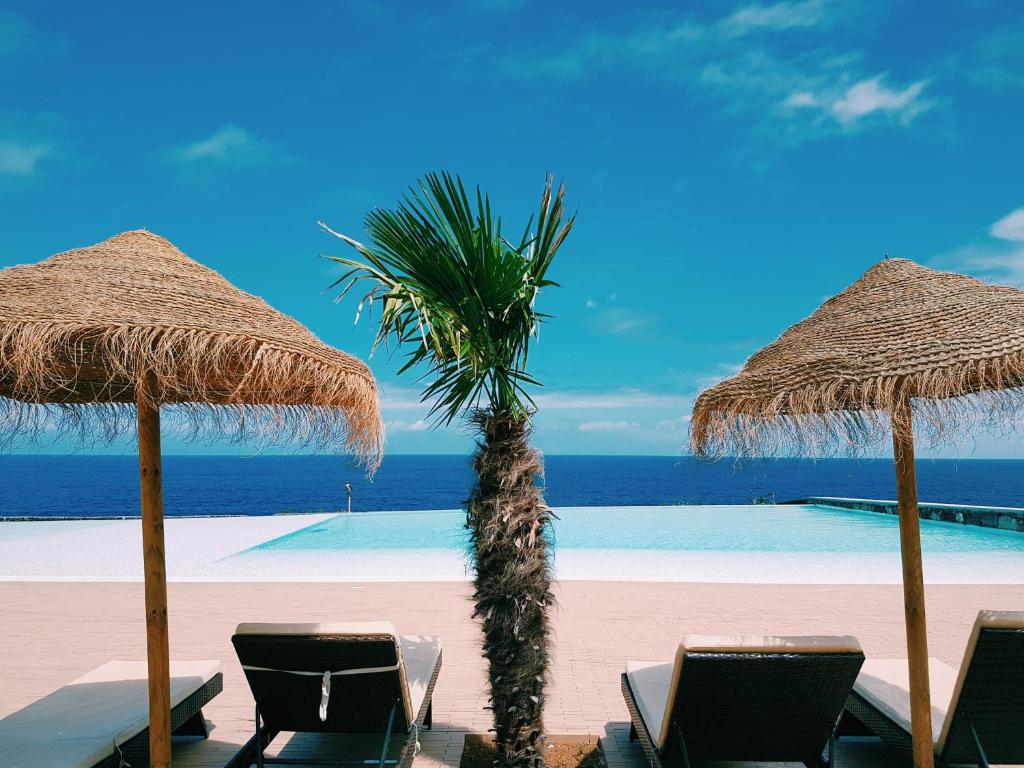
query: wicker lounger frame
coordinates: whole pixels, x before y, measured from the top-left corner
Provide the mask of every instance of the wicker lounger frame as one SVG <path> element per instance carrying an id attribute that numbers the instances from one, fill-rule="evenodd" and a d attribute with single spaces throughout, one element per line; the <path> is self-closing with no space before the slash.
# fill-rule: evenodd
<path id="1" fill-rule="evenodd" d="M 1024 763 L 1024 629 L 984 628 L 980 633 L 958 701 L 955 719 L 942 751 L 935 756 L 941 764 L 1019 764 Z M 856 691 L 851 691 L 844 710 L 877 736 L 902 758 L 912 760 L 912 737 L 904 727 L 890 719 Z M 989 706 L 973 704 L 983 697 Z"/>
<path id="2" fill-rule="evenodd" d="M 171 710 L 171 727 L 173 735 L 208 738 L 208 729 L 201 709 L 223 690 L 223 675 L 219 671 L 207 682 Z M 149 752 L 149 732 L 147 728 L 117 747 L 119 750 L 94 765 L 93 768 L 117 768 L 126 763 L 133 766 L 148 764 Z"/>
<path id="3" fill-rule="evenodd" d="M 715 684 L 718 693 L 733 687 L 740 689 L 752 679 L 766 680 L 765 674 L 784 680 L 794 693 L 786 701 L 776 700 L 769 702 L 773 710 L 792 713 L 794 720 L 800 720 L 800 711 L 835 711 L 835 722 L 831 721 L 816 755 L 798 754 L 799 744 L 808 740 L 807 731 L 760 733 L 729 732 L 712 734 L 715 738 L 728 740 L 730 754 L 702 754 L 700 744 L 694 744 L 695 749 L 687 749 L 687 738 L 681 725 L 674 717 L 668 747 L 664 752 L 659 749 L 640 712 L 636 696 L 625 673 L 621 674 L 621 688 L 631 719 L 630 740 L 639 740 L 651 768 L 665 768 L 674 764 L 689 768 L 691 759 L 709 759 L 802 762 L 809 766 L 835 766 L 834 740 L 844 701 L 863 660 L 863 655 L 858 653 L 816 654 L 718 654 L 695 653 L 687 655 L 687 664 L 703 658 L 728 659 L 739 665 L 727 675 L 720 675 Z M 683 696 L 695 702 L 715 700 L 716 689 L 705 685 L 694 691 L 689 685 L 671 705 L 675 709 Z M 835 685 L 822 685 L 822 678 L 831 678 Z M 804 679 L 807 683 L 804 693 L 796 693 Z M 806 663 L 812 655 L 814 671 Z M 765 663 L 768 656 L 772 662 L 769 668 Z M 817 685 L 818 696 L 813 695 Z"/>
<path id="4" fill-rule="evenodd" d="M 266 764 L 327 765 L 362 765 L 366 763 L 365 759 L 349 760 L 296 759 L 266 758 L 262 753 L 280 732 L 260 727 L 261 718 L 258 705 L 255 714 L 256 726 L 254 735 L 224 768 L 249 768 L 254 765 Z M 404 739 L 397 761 L 387 761 L 388 768 L 411 768 L 418 749 L 418 731 L 432 729 L 432 700 L 433 692 L 442 664 L 443 652 L 439 654 L 426 689 L 423 701 L 413 723 L 402 737 Z M 382 763 L 393 735 L 382 729 L 381 735 L 383 742 Z"/>

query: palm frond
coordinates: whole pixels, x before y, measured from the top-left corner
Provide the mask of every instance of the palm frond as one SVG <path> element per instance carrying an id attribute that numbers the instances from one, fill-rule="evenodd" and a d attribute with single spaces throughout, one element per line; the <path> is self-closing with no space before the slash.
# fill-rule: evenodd
<path id="1" fill-rule="evenodd" d="M 517 247 L 503 237 L 501 219 L 492 213 L 490 198 L 478 188 L 471 199 L 460 177 L 445 172 L 429 174 L 408 191 L 397 208 L 372 210 L 363 221 L 370 239 L 367 245 L 321 224 L 324 230 L 352 247 L 360 258 L 326 257 L 349 268 L 330 288 L 342 287 L 339 300 L 359 284 L 370 283 L 362 302 L 380 300 L 382 306 L 374 347 L 393 337 L 407 356 L 401 372 L 422 367 L 429 382 L 422 395 L 433 404 L 431 413 L 447 424 L 467 409 L 483 405 L 516 418 L 527 418 L 534 405 L 525 387 L 540 385 L 525 372 L 530 342 L 547 316 L 534 309 L 538 292 L 558 284 L 545 277 L 554 257 L 574 225 L 575 215 L 564 220 L 564 185 L 555 190 L 552 177 L 547 178 L 538 211 L 530 220 Z"/>

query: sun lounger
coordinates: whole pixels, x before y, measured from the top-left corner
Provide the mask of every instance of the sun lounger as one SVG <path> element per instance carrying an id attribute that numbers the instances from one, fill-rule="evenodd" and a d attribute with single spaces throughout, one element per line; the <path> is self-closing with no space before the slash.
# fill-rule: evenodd
<path id="1" fill-rule="evenodd" d="M 929 660 L 933 735 L 936 757 L 944 764 L 1024 764 L 1024 612 L 981 611 L 977 617 L 959 671 L 935 658 Z M 903 756 L 910 758 L 912 753 L 908 669 L 906 660 L 869 660 L 864 665 L 846 705 L 846 711 Z"/>
<path id="2" fill-rule="evenodd" d="M 628 662 L 620 683 L 632 721 L 630 738 L 639 739 L 652 768 L 677 760 L 685 767 L 697 759 L 772 762 L 797 761 L 812 765 L 832 761 L 832 741 L 843 706 L 864 657 L 855 637 L 738 637 L 687 636 L 679 646 L 674 662 Z"/>
<path id="3" fill-rule="evenodd" d="M 256 702 L 256 733 L 231 765 L 263 765 L 285 762 L 265 756 L 264 748 L 280 732 L 377 735 L 382 746 L 369 762 L 366 754 L 337 760 L 302 760 L 303 764 L 345 764 L 371 762 L 408 768 L 418 748 L 418 729 L 431 727 L 433 689 L 441 664 L 441 642 L 435 637 L 399 635 L 389 622 L 333 624 L 240 624 L 232 640 Z M 392 734 L 399 734 L 402 741 L 397 760 L 388 758 Z"/>
<path id="4" fill-rule="evenodd" d="M 116 768 L 124 763 L 135 765 L 145 764 L 148 759 L 148 691 L 146 662 L 111 661 L 0 721 L 0 766 L 7 768 Z M 171 662 L 172 728 L 176 734 L 207 737 L 207 729 L 201 708 L 222 690 L 222 676 L 217 661 Z"/>

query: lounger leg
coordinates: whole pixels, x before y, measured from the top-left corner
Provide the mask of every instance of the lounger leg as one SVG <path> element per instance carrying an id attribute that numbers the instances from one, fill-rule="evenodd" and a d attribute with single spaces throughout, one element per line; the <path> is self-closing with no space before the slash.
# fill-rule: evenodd
<path id="1" fill-rule="evenodd" d="M 208 726 L 201 710 L 195 714 L 183 723 L 174 731 L 174 735 L 185 736 L 199 736 L 204 739 L 208 738 L 209 734 Z"/>
<path id="2" fill-rule="evenodd" d="M 388 748 L 389 748 L 396 711 L 398 702 L 396 701 L 392 706 L 387 723 L 385 737 L 383 746 L 379 762 L 379 768 L 385 768 L 386 764 Z"/>
<path id="3" fill-rule="evenodd" d="M 979 764 L 978 762 L 979 768 L 989 768 L 989 764 L 979 737 L 969 717 L 970 716 L 964 716 L 974 741 L 978 756 Z"/>
<path id="4" fill-rule="evenodd" d="M 256 764 L 257 768 L 265 768 L 264 759 L 264 749 L 263 738 L 261 730 L 261 716 L 258 704 L 255 711 L 255 725 L 256 747 Z"/>

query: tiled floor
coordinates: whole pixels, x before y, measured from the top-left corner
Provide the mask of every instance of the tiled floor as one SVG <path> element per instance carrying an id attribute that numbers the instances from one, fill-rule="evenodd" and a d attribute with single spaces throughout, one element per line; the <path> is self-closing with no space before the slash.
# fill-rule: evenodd
<path id="1" fill-rule="evenodd" d="M 551 733 L 592 733 L 603 737 L 610 768 L 637 768 L 645 763 L 639 745 L 628 742 L 627 712 L 619 690 L 619 675 L 627 658 L 669 659 L 683 634 L 691 633 L 855 634 L 870 657 L 903 657 L 902 587 L 588 582 L 566 582 L 557 586 L 558 604 L 554 616 L 554 657 L 546 725 Z M 169 585 L 172 657 L 180 659 L 217 658 L 223 662 L 224 690 L 205 711 L 213 728 L 209 741 L 176 745 L 174 766 L 197 768 L 221 767 L 252 734 L 253 702 L 230 642 L 231 632 L 239 621 L 304 621 L 390 619 L 401 631 L 441 635 L 444 643 L 444 663 L 434 695 L 434 730 L 424 735 L 418 766 L 457 765 L 464 733 L 486 731 L 489 724 L 477 626 L 473 622 L 465 583 L 367 583 L 363 584 L 175 583 Z M 0 718 L 111 658 L 145 658 L 141 583 L 0 583 Z M 955 664 L 960 660 L 973 619 L 979 609 L 1024 609 L 1024 586 L 933 586 L 927 590 L 931 654 Z M 851 740 L 842 745 L 849 765 L 885 765 L 892 760 L 873 743 Z M 292 743 L 280 737 L 289 752 L 330 749 L 322 740 L 303 736 Z"/>

